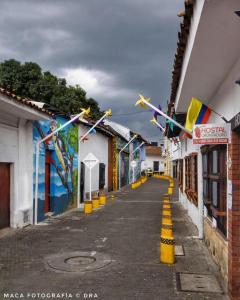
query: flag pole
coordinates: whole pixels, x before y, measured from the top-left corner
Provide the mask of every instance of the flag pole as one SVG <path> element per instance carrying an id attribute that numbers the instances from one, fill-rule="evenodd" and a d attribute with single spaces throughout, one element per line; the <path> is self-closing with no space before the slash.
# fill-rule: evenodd
<path id="1" fill-rule="evenodd" d="M 180 124 L 163 112 L 147 101 L 146 100 L 142 95 L 138 95 L 140 96 L 140 99 L 136 102 L 136 106 L 143 103 L 148 106 L 154 110 L 166 119 L 170 121 L 175 125 L 180 128 L 187 133 L 192 136 L 192 135 L 191 131 L 187 130 L 185 127 Z"/>
<path id="2" fill-rule="evenodd" d="M 166 130 L 166 128 L 165 128 L 158 122 L 157 121 L 155 117 L 154 116 L 152 120 L 149 121 L 154 125 L 157 125 L 163 132 L 164 134 Z"/>

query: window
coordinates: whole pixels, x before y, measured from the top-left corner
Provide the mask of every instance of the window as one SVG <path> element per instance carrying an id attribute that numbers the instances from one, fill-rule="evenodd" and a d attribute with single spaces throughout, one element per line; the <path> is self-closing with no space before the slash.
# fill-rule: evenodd
<path id="1" fill-rule="evenodd" d="M 205 146 L 201 148 L 203 159 L 203 195 L 204 203 L 207 209 L 208 215 L 211 218 L 215 217 L 217 224 L 217 228 L 226 236 L 226 184 L 227 178 L 226 169 L 226 145 L 218 145 L 216 146 Z"/>
<path id="2" fill-rule="evenodd" d="M 179 161 L 178 159 L 177 172 L 177 177 L 179 185 L 180 190 L 183 191 L 183 161 L 181 158 Z"/>
<path id="3" fill-rule="evenodd" d="M 185 158 L 185 192 L 187 196 L 187 198 L 197 206 L 198 206 L 198 181 L 197 174 L 198 176 L 197 165 L 197 153 L 192 153 L 191 155 Z"/>

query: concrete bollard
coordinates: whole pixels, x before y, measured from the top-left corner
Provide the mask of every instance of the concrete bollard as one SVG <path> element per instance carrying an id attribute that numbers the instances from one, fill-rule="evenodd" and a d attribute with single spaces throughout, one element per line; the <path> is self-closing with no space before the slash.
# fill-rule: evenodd
<path id="1" fill-rule="evenodd" d="M 166 203 L 163 203 L 163 209 L 168 209 L 166 210 L 171 209 L 171 207 L 170 202 Z"/>
<path id="2" fill-rule="evenodd" d="M 162 220 L 162 224 L 171 225 L 172 226 L 173 225 L 171 217 L 167 216 L 163 216 Z"/>
<path id="3" fill-rule="evenodd" d="M 172 187 L 168 187 L 168 194 L 171 195 L 173 194 L 173 188 Z"/>
<path id="4" fill-rule="evenodd" d="M 161 236 L 172 237 L 173 237 L 173 227 L 172 225 L 164 224 L 166 223 L 162 224 L 161 232 Z"/>
<path id="5" fill-rule="evenodd" d="M 166 216 L 167 217 L 171 217 L 172 215 L 171 210 L 166 210 L 166 209 L 162 211 L 162 216 L 165 217 Z"/>
<path id="6" fill-rule="evenodd" d="M 100 206 L 101 205 L 105 205 L 106 203 L 106 195 L 102 194 L 101 196 L 100 194 L 99 201 Z"/>
<path id="7" fill-rule="evenodd" d="M 170 202 L 169 199 L 164 199 L 163 202 L 163 204 L 169 204 L 170 206 Z"/>
<path id="8" fill-rule="evenodd" d="M 93 210 L 93 208 L 92 201 L 85 201 L 84 204 L 84 213 L 87 214 L 91 214 Z"/>
<path id="9" fill-rule="evenodd" d="M 95 197 L 97 198 L 93 198 L 92 203 L 93 209 L 98 209 L 99 207 L 99 198 Z"/>
<path id="10" fill-rule="evenodd" d="M 173 237 L 168 237 L 163 235 L 161 236 L 160 247 L 160 261 L 161 263 L 170 264 L 174 264 L 175 260 L 175 241 Z"/>

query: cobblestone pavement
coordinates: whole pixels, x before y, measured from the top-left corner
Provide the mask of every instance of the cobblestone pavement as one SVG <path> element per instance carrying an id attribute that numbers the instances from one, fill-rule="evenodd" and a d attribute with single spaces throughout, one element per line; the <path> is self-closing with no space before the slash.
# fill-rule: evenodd
<path id="1" fill-rule="evenodd" d="M 0 238 L 0 299 L 91 299 L 114 300 L 137 299 L 141 300 L 194 299 L 228 299 L 222 293 L 209 293 L 183 292 L 179 290 L 178 273 L 197 273 L 214 275 L 221 284 L 217 269 L 202 241 L 194 238 L 197 234 L 196 230 L 186 215 L 180 204 L 176 202 L 176 193 L 173 199 L 173 218 L 176 243 L 184 246 L 185 256 L 177 257 L 177 263 L 173 266 L 159 264 L 159 251 L 162 197 L 167 189 L 167 184 L 157 179 L 151 179 L 136 190 L 125 190 L 116 194 L 116 200 L 109 199 L 107 205 L 88 216 L 78 211 L 72 211 L 52 219 L 46 225 L 30 226 L 15 231 Z M 76 272 L 64 272 L 50 268 L 47 262 L 48 255 L 64 255 L 76 251 L 89 252 L 93 255 L 100 254 L 111 259 L 111 264 L 106 258 L 106 265 L 95 270 Z M 91 264 L 90 258 L 84 258 L 87 260 L 70 262 L 75 267 L 79 263 L 81 267 Z M 10 298 L 11 294 L 15 298 Z"/>

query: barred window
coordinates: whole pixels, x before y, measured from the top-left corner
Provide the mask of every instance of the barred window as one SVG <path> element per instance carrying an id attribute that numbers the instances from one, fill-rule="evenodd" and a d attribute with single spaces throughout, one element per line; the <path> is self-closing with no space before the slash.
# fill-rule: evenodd
<path id="1" fill-rule="evenodd" d="M 197 165 L 197 153 L 192 153 L 191 155 L 185 158 L 185 192 L 187 196 L 187 198 L 197 206 L 198 206 L 198 180 L 197 176 L 198 172 Z"/>
<path id="2" fill-rule="evenodd" d="M 226 187 L 227 183 L 226 152 L 226 145 L 218 145 L 216 146 L 205 146 L 201 148 L 203 159 L 203 197 L 204 203 L 207 209 L 208 215 L 211 218 L 215 217 L 217 224 L 217 228 L 226 236 L 226 228 L 227 224 L 226 215 Z"/>

